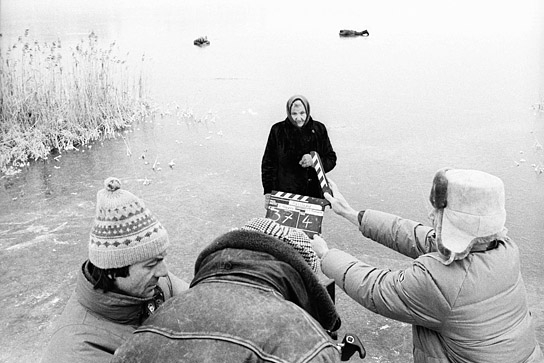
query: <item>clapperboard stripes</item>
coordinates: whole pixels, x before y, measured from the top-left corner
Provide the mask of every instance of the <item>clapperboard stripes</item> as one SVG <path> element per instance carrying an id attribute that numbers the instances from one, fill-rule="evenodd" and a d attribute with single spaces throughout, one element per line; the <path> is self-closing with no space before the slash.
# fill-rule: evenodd
<path id="1" fill-rule="evenodd" d="M 313 164 L 313 166 L 316 171 L 322 190 L 324 193 L 326 192 L 332 195 L 332 190 L 331 190 L 323 168 L 321 160 L 318 153 L 314 151 L 311 151 L 310 154 L 312 158 Z"/>
<path id="2" fill-rule="evenodd" d="M 276 192 L 272 194 L 277 197 L 289 199 L 302 202 L 308 202 L 308 201 L 310 197 L 297 194 L 290 193 L 284 192 Z"/>
<path id="3" fill-rule="evenodd" d="M 324 206 L 328 205 L 328 201 L 324 199 L 307 196 L 292 193 L 277 191 L 272 191 L 271 196 L 272 197 L 277 200 L 282 200 L 289 201 L 289 203 L 298 207 L 310 210 L 323 210 Z"/>

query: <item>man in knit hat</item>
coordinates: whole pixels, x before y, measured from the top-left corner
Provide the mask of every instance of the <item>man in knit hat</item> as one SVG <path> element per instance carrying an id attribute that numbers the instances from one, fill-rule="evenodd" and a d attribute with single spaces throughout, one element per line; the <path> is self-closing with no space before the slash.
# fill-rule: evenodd
<path id="1" fill-rule="evenodd" d="M 195 264 L 195 275 L 189 290 L 165 303 L 161 309 L 144 323 L 116 352 L 112 363 L 235 362 L 336 362 L 341 358 L 340 351 L 326 331 L 336 331 L 340 326 L 340 319 L 331 298 L 315 273 L 317 258 L 311 247 L 311 241 L 304 233 L 278 224 L 267 218 L 254 218 L 240 229 L 229 232 L 217 238 L 200 253 Z"/>
<path id="2" fill-rule="evenodd" d="M 520 270 L 519 247 L 507 236 L 504 186 L 499 178 L 477 170 L 441 169 L 435 175 L 430 197 L 433 210 L 430 214 L 431 227 L 386 213 L 368 209 L 358 212 L 350 206 L 335 184 L 331 182 L 334 197 L 326 193 L 334 211 L 356 225 L 364 236 L 414 259 L 409 268 L 398 270 L 383 269 L 371 266 L 340 250 L 328 247 L 325 241 L 317 235 L 311 244 L 321 260 L 322 271 L 356 301 L 373 312 L 412 325 L 414 362 L 526 362 L 543 362 L 543 357 L 532 326 L 525 288 Z"/>
<path id="3" fill-rule="evenodd" d="M 162 225 L 138 197 L 122 188 L 119 179 L 109 177 L 105 182 L 105 188 L 97 193 L 96 215 L 90 235 L 89 250 L 89 258 L 78 271 L 75 291 L 57 322 L 50 342 L 41 362 L 109 362 L 116 349 L 131 335 L 133 331 L 167 299 L 180 293 L 188 288 L 188 284 L 168 271 L 164 260 L 169 242 L 168 234 Z"/>

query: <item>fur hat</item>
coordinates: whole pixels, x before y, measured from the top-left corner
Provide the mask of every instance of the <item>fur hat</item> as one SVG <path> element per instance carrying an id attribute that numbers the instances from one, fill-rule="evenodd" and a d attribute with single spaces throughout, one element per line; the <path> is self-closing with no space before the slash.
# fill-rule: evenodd
<path id="1" fill-rule="evenodd" d="M 240 229 L 258 231 L 279 239 L 291 246 L 299 253 L 314 272 L 318 271 L 318 258 L 315 252 L 312 248 L 310 239 L 305 233 L 300 230 L 279 224 L 268 218 L 253 218 Z"/>
<path id="2" fill-rule="evenodd" d="M 439 251 L 446 259 L 448 264 L 456 260 L 463 259 L 475 246 L 497 240 L 503 240 L 506 236 L 505 222 L 506 218 L 504 186 L 502 180 L 497 177 L 484 172 L 475 170 L 447 169 L 441 169 L 435 175 L 430 197 L 431 204 L 438 210 L 436 229 L 437 233 L 437 247 Z"/>
<path id="3" fill-rule="evenodd" d="M 156 256 L 165 251 L 169 244 L 169 239 L 166 231 L 157 219 L 145 206 L 143 201 L 130 192 L 121 189 L 121 183 L 119 179 L 111 177 L 105 180 L 105 189 L 100 190 L 97 194 L 96 216 L 90 233 L 89 252 L 89 260 L 97 267 L 103 269 L 118 268 L 130 265 Z"/>

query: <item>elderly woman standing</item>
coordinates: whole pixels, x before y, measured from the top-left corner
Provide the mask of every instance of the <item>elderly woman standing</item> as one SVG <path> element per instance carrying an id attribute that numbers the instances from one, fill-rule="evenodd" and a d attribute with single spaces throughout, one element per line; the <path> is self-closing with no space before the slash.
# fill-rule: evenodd
<path id="1" fill-rule="evenodd" d="M 309 152 L 314 151 L 319 154 L 325 173 L 335 168 L 337 158 L 330 141 L 325 125 L 319 121 L 313 120 L 310 114 L 310 106 L 308 101 L 304 96 L 296 95 L 287 100 L 287 118 L 277 123 L 272 126 L 262 160 L 261 170 L 264 193 L 268 198 L 272 190 L 287 192 L 320 198 L 324 197 Z"/>

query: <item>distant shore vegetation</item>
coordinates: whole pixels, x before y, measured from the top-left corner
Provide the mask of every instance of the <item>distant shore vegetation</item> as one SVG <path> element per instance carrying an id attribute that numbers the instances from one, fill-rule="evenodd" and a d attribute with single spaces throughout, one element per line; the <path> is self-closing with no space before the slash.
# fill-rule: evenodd
<path id="1" fill-rule="evenodd" d="M 114 42 L 105 47 L 101 46 L 96 35 L 92 32 L 74 46 L 65 48 L 60 39 L 49 43 L 32 40 L 27 29 L 15 43 L 4 47 L 0 54 L 0 169 L 1 173 L 8 173 L 32 160 L 46 158 L 52 152 L 60 152 L 88 144 L 99 139 L 115 137 L 116 133 L 135 122 L 149 117 L 152 111 L 145 96 L 144 56 L 129 65 L 128 54 L 122 55 Z"/>

